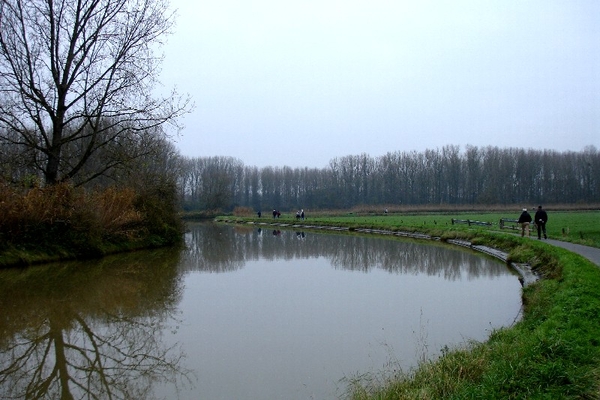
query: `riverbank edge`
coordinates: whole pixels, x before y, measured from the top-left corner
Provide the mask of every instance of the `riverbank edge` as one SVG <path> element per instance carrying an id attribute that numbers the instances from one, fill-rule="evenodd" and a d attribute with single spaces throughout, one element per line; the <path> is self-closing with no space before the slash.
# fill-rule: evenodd
<path id="1" fill-rule="evenodd" d="M 443 240 L 441 236 L 434 236 L 426 233 L 403 231 L 395 231 L 383 229 L 365 228 L 357 227 L 355 228 L 336 226 L 309 224 L 292 224 L 276 222 L 252 221 L 246 221 L 237 219 L 219 218 L 215 218 L 215 222 L 231 223 L 244 223 L 261 227 L 270 226 L 293 229 L 324 230 L 339 232 L 343 231 L 369 234 L 386 235 L 422 240 L 442 241 L 457 246 L 470 249 L 485 254 L 502 261 L 519 274 L 520 279 L 522 286 L 527 286 L 537 281 L 539 277 L 532 269 L 530 264 L 526 263 L 514 262 L 509 259 L 509 253 L 495 248 L 483 245 L 475 245 L 469 241 L 460 239 L 449 239 Z"/>
<path id="2" fill-rule="evenodd" d="M 15 268 L 20 268 L 56 262 L 99 259 L 110 255 L 154 249 L 173 246 L 179 246 L 183 245 L 183 237 L 176 240 L 162 238 L 157 236 L 153 236 L 142 240 L 128 240 L 124 239 L 117 242 L 105 242 L 101 244 L 95 244 L 90 248 L 85 250 L 77 249 L 61 246 L 56 246 L 49 250 L 43 251 L 27 248 L 21 248 L 13 246 L 8 246 L 0 252 L 0 269 Z"/>
<path id="3" fill-rule="evenodd" d="M 600 291 L 600 269 L 590 261 L 574 253 L 544 243 L 504 234 L 478 232 L 444 232 L 414 231 L 404 232 L 373 228 L 256 221 L 250 218 L 218 217 L 216 222 L 278 228 L 388 235 L 414 239 L 442 241 L 482 252 L 504 261 L 521 273 L 523 288 L 523 318 L 511 327 L 493 331 L 487 341 L 482 343 L 467 343 L 455 349 L 442 349 L 442 355 L 434 360 L 425 361 L 412 371 L 381 371 L 378 377 L 370 374 L 348 378 L 351 388 L 347 397 L 354 400 L 383 399 L 486 398 L 600 398 L 600 323 L 600 300 L 597 295 Z M 525 275 L 534 274 L 533 282 L 526 282 L 519 268 L 525 264 Z"/>

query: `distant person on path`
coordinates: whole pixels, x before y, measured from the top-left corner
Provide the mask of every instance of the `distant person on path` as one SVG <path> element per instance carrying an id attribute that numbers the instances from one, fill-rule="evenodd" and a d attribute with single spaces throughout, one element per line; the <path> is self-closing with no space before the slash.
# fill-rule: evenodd
<path id="1" fill-rule="evenodd" d="M 305 218 L 305 214 L 303 208 L 300 213 L 301 219 L 304 220 Z"/>
<path id="2" fill-rule="evenodd" d="M 544 239 L 547 239 L 546 230 L 546 225 L 548 218 L 546 211 L 543 209 L 541 205 L 539 205 L 534 217 L 537 227 L 538 239 L 541 239 L 541 235 L 543 231 Z"/>
<path id="3" fill-rule="evenodd" d="M 523 238 L 526 234 L 529 238 L 530 234 L 530 230 L 529 227 L 532 220 L 532 216 L 528 213 L 526 208 L 524 208 L 520 216 L 519 217 L 518 222 L 521 226 L 521 235 Z"/>

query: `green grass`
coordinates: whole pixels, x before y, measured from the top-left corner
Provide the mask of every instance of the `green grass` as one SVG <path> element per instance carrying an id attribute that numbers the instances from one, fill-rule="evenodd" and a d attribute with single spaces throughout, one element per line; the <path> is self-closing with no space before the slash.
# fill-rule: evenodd
<path id="1" fill-rule="evenodd" d="M 315 224 L 334 225 L 348 227 L 368 227 L 411 231 L 424 229 L 442 236 L 442 232 L 450 230 L 462 232 L 487 231 L 514 233 L 520 231 L 509 229 L 500 229 L 499 222 L 501 218 L 517 219 L 521 211 L 515 211 L 514 213 L 500 212 L 446 213 L 381 214 L 373 215 L 351 213 L 330 215 L 320 214 L 313 216 L 309 215 L 303 224 Z M 548 210 L 549 220 L 546 227 L 549 238 L 571 242 L 600 248 L 600 211 L 555 211 Z M 461 224 L 452 225 L 451 219 L 479 221 L 493 223 L 489 227 Z M 296 223 L 295 213 L 283 213 L 278 222 Z M 249 218 L 235 217 L 241 220 L 251 220 L 258 221 L 258 218 Z M 267 222 L 273 220 L 269 215 L 260 219 Z M 532 231 L 532 237 L 537 233 Z M 508 224 L 508 226 L 515 226 L 515 224 Z"/>
<path id="2" fill-rule="evenodd" d="M 544 244 L 539 244 L 539 250 L 551 253 L 550 257 L 562 266 L 560 279 L 544 279 L 524 290 L 525 314 L 523 320 L 511 328 L 494 331 L 486 343 L 473 343 L 463 348 L 445 352 L 439 359 L 424 362 L 416 370 L 394 374 L 385 378 L 361 377 L 351 380 L 352 386 L 348 397 L 354 400 L 385 399 L 567 399 L 598 399 L 600 395 L 600 309 L 600 271 L 598 267 L 578 256 L 561 249 L 551 248 Z"/>

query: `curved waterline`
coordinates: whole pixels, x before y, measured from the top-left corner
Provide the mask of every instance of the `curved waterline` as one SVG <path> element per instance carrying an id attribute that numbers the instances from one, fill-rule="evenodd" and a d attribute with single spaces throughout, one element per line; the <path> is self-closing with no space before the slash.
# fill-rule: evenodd
<path id="1" fill-rule="evenodd" d="M 426 240 L 441 241 L 440 237 L 417 232 L 400 231 L 396 231 L 380 229 L 358 228 L 353 229 L 346 227 L 309 224 L 293 224 L 274 222 L 261 222 L 257 223 L 250 221 L 245 224 L 260 226 L 270 226 L 289 229 L 324 230 L 342 232 L 350 232 L 350 231 L 369 234 L 385 235 L 422 240 Z M 532 270 L 530 265 L 525 263 L 516 263 L 508 261 L 508 253 L 488 246 L 478 245 L 474 245 L 470 242 L 465 240 L 448 239 L 444 242 L 454 245 L 470 249 L 490 256 L 498 259 L 504 262 L 515 271 L 519 274 L 521 284 L 525 287 L 537 281 L 539 278 Z M 241 222 L 234 220 L 224 219 L 217 221 L 232 224 L 238 224 Z"/>

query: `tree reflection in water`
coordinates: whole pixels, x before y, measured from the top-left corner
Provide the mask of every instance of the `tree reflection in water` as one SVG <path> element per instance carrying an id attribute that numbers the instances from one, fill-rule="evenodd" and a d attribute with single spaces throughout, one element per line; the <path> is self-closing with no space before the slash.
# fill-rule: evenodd
<path id="1" fill-rule="evenodd" d="M 441 276 L 448 280 L 471 279 L 499 276 L 506 273 L 507 267 L 502 262 L 491 263 L 483 255 L 437 242 L 425 242 L 415 240 L 375 237 L 297 232 L 273 235 L 271 229 L 263 229 L 247 225 L 234 227 L 215 224 L 192 224 L 186 236 L 187 249 L 181 266 L 187 270 L 211 272 L 229 272 L 243 268 L 246 261 L 262 258 L 267 260 L 284 259 L 306 259 L 322 257 L 327 258 L 333 268 L 339 269 L 368 272 L 374 269 L 379 269 L 398 274 L 415 274 L 422 273 L 432 276 Z"/>
<path id="2" fill-rule="evenodd" d="M 173 320 L 175 307 L 179 300 L 181 287 L 177 271 L 179 250 L 161 250 L 147 253 L 107 258 L 99 262 L 73 263 L 31 268 L 19 271 L 2 271 L 0 275 L 0 305 L 2 312 L 0 323 L 0 397 L 4 399 L 36 399 L 40 398 L 63 399 L 87 398 L 92 399 L 148 399 L 153 397 L 153 385 L 166 382 L 178 385 L 191 384 L 192 373 L 183 366 L 184 354 L 178 346 L 165 346 L 161 340 L 162 330 L 178 328 L 166 326 Z"/>
<path id="3" fill-rule="evenodd" d="M 419 357 L 436 357 L 445 346 L 453 346 L 468 340 L 484 340 L 492 329 L 510 324 L 517 318 L 521 307 L 519 280 L 511 276 L 505 264 L 471 251 L 437 242 L 418 241 L 386 236 L 322 233 L 291 226 L 278 232 L 272 226 L 208 224 L 189 224 L 186 245 L 180 268 L 185 273 L 187 290 L 180 306 L 187 322 L 180 332 L 194 344 L 188 350 L 197 363 L 198 391 L 187 394 L 186 399 L 208 398 L 286 398 L 290 399 L 333 398 L 346 384 L 338 380 L 349 374 L 372 372 L 384 365 L 408 370 L 416 365 Z"/>
<path id="4" fill-rule="evenodd" d="M 192 384 L 193 373 L 185 366 L 185 355 L 179 346 L 165 345 L 173 339 L 162 336 L 178 330 L 177 318 L 186 271 L 220 273 L 243 269 L 247 261 L 326 258 L 332 268 L 364 272 L 380 269 L 392 274 L 428 274 L 450 280 L 473 279 L 506 275 L 506 266 L 499 262 L 490 262 L 478 254 L 440 244 L 349 235 L 320 234 L 309 232 L 281 230 L 274 235 L 272 229 L 244 226 L 231 226 L 211 224 L 191 224 L 186 235 L 186 248 L 120 255 L 95 262 L 59 264 L 0 272 L 0 399 L 52 399 L 151 399 L 166 384 L 181 388 Z"/>

